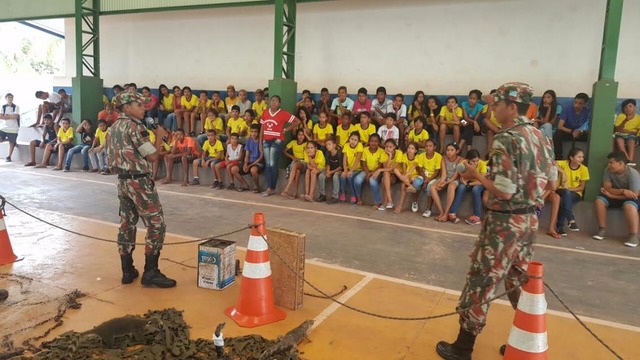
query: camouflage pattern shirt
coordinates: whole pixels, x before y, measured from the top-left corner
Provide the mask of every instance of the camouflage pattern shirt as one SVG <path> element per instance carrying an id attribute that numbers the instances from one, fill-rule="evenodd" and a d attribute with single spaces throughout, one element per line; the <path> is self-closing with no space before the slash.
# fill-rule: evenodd
<path id="1" fill-rule="evenodd" d="M 495 210 L 506 211 L 543 205 L 542 195 L 549 179 L 553 177 L 553 150 L 543 134 L 531 124 L 530 120 L 523 115 L 515 119 L 515 125 L 509 128 L 504 128 L 495 136 L 490 155 L 490 177 L 499 191 L 512 195 L 511 200 L 501 200 L 489 193 L 487 208 Z"/>
<path id="2" fill-rule="evenodd" d="M 106 142 L 107 146 L 107 161 L 109 166 L 118 174 L 131 173 L 151 173 L 152 169 L 152 164 L 144 158 L 156 152 L 155 147 L 150 143 L 147 128 L 138 120 L 130 118 L 123 114 L 120 114 L 119 118 L 109 129 Z"/>

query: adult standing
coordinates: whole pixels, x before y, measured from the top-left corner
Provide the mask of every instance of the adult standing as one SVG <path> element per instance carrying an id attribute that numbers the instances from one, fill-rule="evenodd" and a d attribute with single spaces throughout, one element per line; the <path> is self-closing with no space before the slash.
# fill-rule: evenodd
<path id="1" fill-rule="evenodd" d="M 176 287 L 176 281 L 165 276 L 158 270 L 158 261 L 164 240 L 166 226 L 164 220 L 162 207 L 151 176 L 152 168 L 151 163 L 157 160 L 164 132 L 161 128 L 156 129 L 155 144 L 150 143 L 147 129 L 140 120 L 144 118 L 145 110 L 143 106 L 144 98 L 139 94 L 122 92 L 116 96 L 116 106 L 120 113 L 120 117 L 111 127 L 106 140 L 108 164 L 118 175 L 118 195 L 120 202 L 120 212 L 121 221 L 118 236 L 118 247 L 121 258 L 123 276 L 122 284 L 130 284 L 139 274 L 133 264 L 132 254 L 135 248 L 136 226 L 140 216 L 147 228 L 145 254 L 146 261 L 141 281 L 142 285 L 153 285 L 163 288 Z"/>
<path id="2" fill-rule="evenodd" d="M 495 117 L 502 125 L 502 129 L 495 137 L 490 154 L 490 177 L 481 176 L 475 167 L 468 164 L 464 175 L 481 182 L 488 192 L 487 211 L 479 238 L 471 255 L 471 264 L 457 309 L 460 315 L 460 330 L 457 340 L 452 344 L 442 341 L 437 344 L 436 351 L 444 360 L 470 360 L 476 337 L 484 328 L 489 305 L 482 303 L 492 298 L 499 281 L 505 278 L 506 290 L 514 289 L 533 256 L 533 246 L 538 228 L 538 218 L 534 210 L 543 204 L 542 194 L 545 189 L 552 187 L 557 179 L 557 170 L 554 175 L 553 156 L 551 146 L 544 136 L 525 116 L 533 95 L 530 85 L 520 83 L 508 83 L 501 86 L 492 98 L 495 103 Z M 519 290 L 512 290 L 508 297 L 515 309 L 519 298 Z"/>
<path id="3" fill-rule="evenodd" d="M 41 121 L 44 122 L 43 116 L 51 112 L 55 123 L 57 113 L 56 111 L 60 109 L 62 105 L 62 99 L 59 94 L 40 91 L 36 91 L 35 97 L 44 101 L 38 108 L 37 118 L 35 123 L 30 127 L 37 127 L 40 125 Z M 56 121 L 55 128 L 57 132 L 59 126 Z"/>
<path id="4" fill-rule="evenodd" d="M 300 120 L 290 113 L 280 108 L 281 102 L 281 98 L 277 95 L 273 95 L 270 100 L 270 108 L 263 112 L 260 122 L 261 123 L 260 140 L 262 142 L 265 161 L 265 174 L 267 186 L 266 191 L 262 193 L 262 197 L 267 197 L 273 194 L 275 190 L 279 172 L 279 161 L 281 156 L 285 138 L 284 136 L 286 132 L 291 131 L 297 127 L 300 122 Z M 290 125 L 285 128 L 286 123 Z"/>
<path id="5" fill-rule="evenodd" d="M 6 104 L 2 106 L 0 114 L 0 143 L 9 140 L 9 150 L 8 157 L 4 160 L 11 162 L 11 158 L 16 145 L 17 137 L 19 129 L 19 123 L 20 111 L 18 106 L 13 103 L 13 94 L 7 93 L 5 96 Z"/>

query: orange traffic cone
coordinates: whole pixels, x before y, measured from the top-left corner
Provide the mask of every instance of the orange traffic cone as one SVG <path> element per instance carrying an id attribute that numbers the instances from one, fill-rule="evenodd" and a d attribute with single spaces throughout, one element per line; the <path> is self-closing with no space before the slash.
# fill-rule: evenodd
<path id="1" fill-rule="evenodd" d="M 504 357 L 505 360 L 547 360 L 548 356 L 547 352 L 548 348 L 546 322 L 546 315 L 547 304 L 544 293 L 543 268 L 543 264 L 536 262 L 531 262 L 528 267 L 527 275 L 530 277 L 523 288 L 518 304 L 512 328 L 508 340 Z"/>
<path id="2" fill-rule="evenodd" d="M 19 258 L 14 254 L 8 234 L 3 216 L 2 210 L 0 210 L 0 265 L 3 265 L 11 263 L 22 260 L 24 258 Z"/>
<path id="3" fill-rule="evenodd" d="M 266 228 L 263 213 L 255 213 L 253 223 L 259 226 L 252 228 L 243 269 L 239 295 L 236 306 L 225 309 L 225 314 L 234 320 L 239 326 L 252 328 L 286 319 L 286 313 L 275 307 L 269 257 L 268 244 L 261 236 L 266 236 Z"/>

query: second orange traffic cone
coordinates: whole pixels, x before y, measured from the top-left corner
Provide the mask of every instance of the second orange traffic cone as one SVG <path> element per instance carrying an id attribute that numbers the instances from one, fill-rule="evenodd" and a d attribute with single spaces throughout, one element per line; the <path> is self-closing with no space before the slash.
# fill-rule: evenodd
<path id="1" fill-rule="evenodd" d="M 508 340 L 504 357 L 505 360 L 547 360 L 548 356 L 547 352 L 548 348 L 546 322 L 546 314 L 547 304 L 544 293 L 543 268 L 543 264 L 536 262 L 531 262 L 528 267 L 527 275 L 530 277 L 523 288 L 518 304 L 512 328 Z"/>
<path id="2" fill-rule="evenodd" d="M 239 296 L 236 305 L 226 309 L 225 314 L 232 318 L 239 326 L 251 328 L 279 321 L 286 318 L 286 313 L 275 307 L 271 274 L 268 245 L 262 236 L 266 237 L 266 227 L 263 213 L 255 213 L 253 224 L 258 225 L 252 228 L 243 269 Z"/>
<path id="3" fill-rule="evenodd" d="M 0 265 L 3 265 L 11 263 L 22 260 L 24 258 L 19 258 L 14 254 L 4 220 L 2 210 L 0 210 Z"/>

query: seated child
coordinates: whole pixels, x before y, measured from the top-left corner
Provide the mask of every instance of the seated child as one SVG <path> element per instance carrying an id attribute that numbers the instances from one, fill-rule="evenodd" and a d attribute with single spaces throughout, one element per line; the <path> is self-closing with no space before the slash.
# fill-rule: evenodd
<path id="1" fill-rule="evenodd" d="M 207 140 L 202 147 L 202 153 L 201 157 L 193 161 L 193 171 L 194 177 L 190 185 L 200 185 L 199 172 L 199 168 L 211 168 L 213 175 L 213 182 L 211 186 L 214 189 L 217 185 L 217 180 L 214 168 L 216 164 L 224 160 L 224 149 L 221 141 L 216 138 L 217 134 L 215 129 L 207 129 Z"/>
<path id="2" fill-rule="evenodd" d="M 483 93 L 476 89 L 469 92 L 468 101 L 464 101 L 461 105 L 463 112 L 463 117 L 461 121 L 461 134 L 460 147 L 461 151 L 467 151 L 471 150 L 473 143 L 473 138 L 475 134 L 480 132 L 480 125 L 479 120 L 483 106 L 478 102 L 481 98 Z"/>
<path id="3" fill-rule="evenodd" d="M 582 200 L 584 190 L 586 186 L 586 182 L 590 180 L 589 169 L 583 164 L 584 160 L 584 151 L 578 148 L 574 148 L 569 151 L 568 160 L 561 160 L 557 161 L 557 165 L 559 174 L 559 184 L 557 192 L 560 196 L 560 206 L 556 228 L 556 232 L 562 236 L 566 235 L 564 227 L 567 222 L 570 231 L 579 231 L 580 229 L 576 223 L 573 211 L 573 207 L 578 201 Z"/>
<path id="4" fill-rule="evenodd" d="M 199 94 L 198 102 L 195 110 L 191 113 L 190 122 L 190 127 L 194 133 L 196 130 L 196 121 L 199 120 L 201 121 L 201 128 L 208 113 L 208 110 L 211 106 L 211 100 L 208 99 L 208 95 L 206 91 L 201 91 Z"/>
<path id="5" fill-rule="evenodd" d="M 375 126 L 370 124 L 370 114 L 368 111 L 364 111 L 359 114 L 359 123 L 355 127 L 356 131 L 358 131 L 360 135 L 360 141 L 365 147 L 369 141 L 369 137 L 376 132 Z"/>
<path id="6" fill-rule="evenodd" d="M 621 105 L 622 112 L 617 116 L 614 127 L 615 147 L 626 155 L 630 166 L 635 166 L 634 158 L 635 156 L 635 150 L 638 140 L 638 134 L 640 131 L 640 115 L 636 113 L 636 101 L 633 99 L 626 99 Z"/>
<path id="7" fill-rule="evenodd" d="M 374 209 L 378 209 L 378 207 L 382 205 L 381 187 L 383 174 L 380 169 L 383 165 L 384 151 L 380 146 L 380 136 L 377 134 L 372 134 L 369 139 L 369 146 L 365 147 L 363 151 L 362 160 L 363 172 L 359 176 L 363 177 L 363 183 L 369 183 L 374 199 Z"/>
<path id="8" fill-rule="evenodd" d="M 338 202 L 339 194 L 344 192 L 344 189 L 341 190 L 340 185 L 340 178 L 343 168 L 343 154 L 338 146 L 334 137 L 328 137 L 325 143 L 327 148 L 325 155 L 326 168 L 324 173 L 319 175 L 318 181 L 319 187 L 319 197 L 317 201 L 321 202 L 326 200 L 328 204 L 334 204 Z M 326 179 L 332 179 L 332 197 L 327 199 L 326 194 L 326 186 L 325 188 Z"/>
<path id="9" fill-rule="evenodd" d="M 445 143 L 445 137 L 447 133 L 453 133 L 453 139 L 454 143 L 458 143 L 460 140 L 460 130 L 461 120 L 463 120 L 463 115 L 462 110 L 458 105 L 457 97 L 453 96 L 449 96 L 446 102 L 446 106 L 442 106 L 439 116 L 439 121 L 440 127 L 439 131 L 440 141 L 440 152 L 443 153 L 445 149 L 444 145 Z"/>
<path id="10" fill-rule="evenodd" d="M 250 130 L 250 136 L 245 145 L 245 157 L 242 168 L 240 170 L 240 175 L 244 176 L 245 175 L 251 174 L 254 184 L 253 193 L 260 193 L 261 191 L 259 183 L 259 175 L 263 172 L 265 167 L 264 162 L 264 156 L 262 146 L 259 140 L 260 124 L 252 124 Z"/>
<path id="11" fill-rule="evenodd" d="M 315 198 L 316 184 L 318 177 L 324 175 L 326 164 L 326 160 L 323 153 L 319 150 L 318 146 L 313 140 L 307 143 L 304 161 L 307 165 L 307 168 L 305 174 L 305 194 L 303 197 L 305 201 L 313 202 Z"/>
<path id="12" fill-rule="evenodd" d="M 394 125 L 396 118 L 395 113 L 386 113 L 384 120 L 384 125 L 379 128 L 377 132 L 381 139 L 381 142 L 386 142 L 386 140 L 391 139 L 398 143 L 400 135 L 399 129 Z"/>
<path id="13" fill-rule="evenodd" d="M 239 142 L 239 135 L 236 133 L 231 133 L 229 137 L 229 143 L 227 144 L 225 160 L 217 163 L 214 167 L 215 174 L 215 178 L 218 179 L 217 190 L 223 189 L 224 185 L 222 178 L 221 170 L 226 169 L 227 176 L 229 183 L 225 189 L 231 190 L 235 190 L 235 179 L 238 178 L 244 180 L 239 174 L 236 178 L 232 173 L 232 169 L 235 167 L 240 167 L 243 153 L 243 146 Z"/>
<path id="14" fill-rule="evenodd" d="M 433 203 L 431 196 L 431 187 L 439 181 L 442 162 L 442 158 L 441 154 L 435 151 L 436 147 L 435 139 L 426 140 L 425 153 L 419 155 L 422 157 L 421 161 L 423 165 L 423 171 L 425 179 L 423 187 L 427 196 L 426 208 L 422 215 L 423 217 L 428 218 L 431 216 L 431 210 Z"/>
<path id="15" fill-rule="evenodd" d="M 45 149 L 48 144 L 54 145 L 57 138 L 53 122 L 53 118 L 51 114 L 45 114 L 43 117 L 44 125 L 43 132 L 41 140 L 32 140 L 29 145 L 30 151 L 30 161 L 23 166 L 36 166 L 35 157 L 35 152 L 36 148 Z"/>
<path id="16" fill-rule="evenodd" d="M 46 145 L 42 162 L 35 168 L 45 168 L 48 166 L 50 159 L 52 153 L 58 153 L 58 164 L 52 170 L 62 170 L 65 153 L 73 147 L 74 133 L 73 128 L 70 127 L 70 119 L 66 117 L 61 119 L 61 126 L 57 133 L 57 138 L 55 143 L 50 143 Z"/>
<path id="17" fill-rule="evenodd" d="M 396 94 L 392 103 L 387 109 L 387 113 L 394 113 L 396 119 L 394 123 L 399 130 L 400 135 L 398 145 L 401 148 L 403 148 L 405 131 L 408 125 L 407 120 L 407 109 L 405 104 L 403 103 L 404 99 L 404 95 L 400 94 Z"/>
<path id="18" fill-rule="evenodd" d="M 326 112 L 322 111 L 319 115 L 319 123 L 314 126 L 312 131 L 313 135 L 313 140 L 317 143 L 319 150 L 323 152 L 326 151 L 326 141 L 329 136 L 333 136 L 334 130 L 332 125 L 328 123 L 329 117 Z"/>
<path id="19" fill-rule="evenodd" d="M 303 129 L 298 129 L 296 133 L 296 140 L 291 140 L 285 147 L 283 151 L 284 156 L 288 158 L 292 161 L 287 168 L 285 178 L 289 180 L 281 195 L 290 199 L 296 199 L 298 195 L 300 174 L 306 170 L 306 165 L 304 162 L 304 156 L 307 144 L 305 132 Z M 295 182 L 295 194 L 289 194 L 290 188 Z"/>
<path id="20" fill-rule="evenodd" d="M 314 125 L 311 113 L 309 111 L 306 107 L 302 106 L 297 108 L 297 115 L 300 120 L 300 125 L 299 123 L 298 129 L 304 130 L 305 136 L 310 141 L 313 137 L 312 130 L 313 132 L 313 125 Z"/>
<path id="21" fill-rule="evenodd" d="M 359 174 L 362 173 L 362 159 L 363 147 L 360 141 L 360 134 L 357 130 L 350 135 L 348 144 L 342 149 L 343 155 L 343 172 L 340 178 L 341 186 L 340 202 L 346 202 L 346 189 L 350 189 L 350 200 L 351 204 L 357 204 L 362 205 L 361 195 L 362 185 L 365 177 L 359 177 Z"/>
<path id="22" fill-rule="evenodd" d="M 159 168 L 161 162 L 164 163 L 165 156 L 170 153 L 171 147 L 168 142 L 167 134 L 166 130 L 162 125 L 158 125 L 157 129 L 153 130 L 148 130 L 149 142 L 155 146 L 156 136 L 162 136 L 161 142 L 162 141 L 160 149 L 157 152 L 158 155 L 152 166 L 152 180 L 156 182 Z"/>
<path id="23" fill-rule="evenodd" d="M 460 183 L 457 188 L 455 199 L 448 214 L 450 218 L 457 217 L 456 215 L 464 197 L 467 192 L 471 192 L 473 199 L 473 215 L 466 219 L 465 222 L 470 225 L 477 225 L 481 224 L 482 207 L 483 205 L 482 195 L 485 187 L 476 179 L 470 180 L 466 177 L 464 172 L 460 174 Z M 461 163 L 468 164 L 477 168 L 479 174 L 487 176 L 487 165 L 484 161 L 480 160 L 480 155 L 478 151 L 473 148 L 466 153 L 466 159 Z M 453 219 L 454 224 L 459 221 L 457 220 Z"/>
<path id="24" fill-rule="evenodd" d="M 88 152 L 92 145 L 93 144 L 95 135 L 91 130 L 91 123 L 86 119 L 77 127 L 76 131 L 80 136 L 82 143 L 70 149 L 67 153 L 66 157 L 65 166 L 63 172 L 69 172 L 71 164 L 74 154 L 81 153 L 83 161 L 83 171 L 89 171 L 89 154 Z"/>
<path id="25" fill-rule="evenodd" d="M 352 125 L 352 115 L 350 112 L 346 112 L 341 115 L 339 126 L 338 126 L 336 131 L 337 143 L 340 148 L 344 148 L 347 144 L 350 136 L 356 129 L 354 125 Z"/>
<path id="26" fill-rule="evenodd" d="M 202 124 L 202 132 L 197 138 L 198 147 L 202 147 L 208 138 L 207 132 L 212 129 L 215 130 L 216 136 L 218 140 L 226 141 L 226 136 L 221 134 L 224 134 L 224 125 L 223 120 L 219 117 L 216 109 L 211 108 L 207 110 L 207 115 Z M 224 136 L 224 139 L 221 138 L 221 135 Z"/>
<path id="27" fill-rule="evenodd" d="M 484 116 L 483 125 L 483 131 L 486 135 L 486 147 L 488 153 L 492 147 L 493 139 L 494 135 L 498 133 L 501 128 L 501 124 L 496 120 L 494 110 L 495 106 L 495 102 L 485 98 L 484 101 L 488 103 L 483 106 L 482 112 L 482 116 Z M 496 89 L 492 89 L 489 96 L 493 96 L 496 92 Z"/>
<path id="28" fill-rule="evenodd" d="M 178 128 L 174 133 L 174 139 L 171 145 L 170 153 L 165 156 L 165 165 L 167 173 L 165 179 L 161 180 L 161 184 L 168 184 L 172 182 L 172 173 L 174 164 L 181 163 L 183 172 L 183 179 L 182 186 L 188 186 L 189 170 L 189 165 L 200 155 L 196 144 L 194 138 L 185 136 L 185 130 Z"/>
<path id="29" fill-rule="evenodd" d="M 239 142 L 244 142 L 248 133 L 248 129 L 245 119 L 239 117 L 240 109 L 238 105 L 233 105 L 231 111 L 230 117 L 227 122 L 226 134 L 228 139 L 232 133 L 238 134 Z"/>
<path id="30" fill-rule="evenodd" d="M 107 173 L 107 165 L 106 160 L 107 152 L 104 147 L 105 146 L 107 129 L 108 123 L 104 120 L 98 120 L 98 127 L 94 135 L 94 140 L 90 149 L 89 150 L 89 155 L 92 169 L 91 172 L 96 172 Z"/>
<path id="31" fill-rule="evenodd" d="M 401 163 L 394 171 L 395 175 L 401 183 L 401 193 L 399 201 L 394 211 L 397 214 L 402 212 L 403 210 L 406 193 L 408 192 L 413 194 L 412 208 L 411 208 L 414 213 L 418 211 L 418 198 L 417 189 L 419 189 L 423 186 L 424 179 L 420 174 L 419 170 L 422 166 L 421 162 L 421 158 L 418 154 L 418 145 L 415 143 L 409 143 L 407 147 L 407 152 L 402 155 Z"/>
<path id="32" fill-rule="evenodd" d="M 429 138 L 428 130 L 427 132 L 424 128 L 424 126 L 426 119 L 421 116 L 414 119 L 413 129 L 408 132 L 407 139 L 407 143 L 413 142 L 417 144 L 419 153 L 423 153 L 425 149 L 426 142 Z"/>
<path id="33" fill-rule="evenodd" d="M 448 220 L 455 222 L 457 218 L 447 216 L 450 208 L 453 202 L 459 181 L 458 180 L 459 174 L 456 168 L 457 164 L 461 162 L 462 158 L 458 156 L 458 145 L 455 143 L 451 143 L 446 146 L 446 152 L 441 164 L 441 175 L 440 180 L 431 187 L 431 197 L 439 212 L 440 216 L 436 218 L 436 221 L 445 222 Z M 445 210 L 443 209 L 439 192 L 445 189 L 447 193 Z"/>

